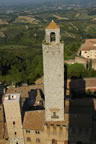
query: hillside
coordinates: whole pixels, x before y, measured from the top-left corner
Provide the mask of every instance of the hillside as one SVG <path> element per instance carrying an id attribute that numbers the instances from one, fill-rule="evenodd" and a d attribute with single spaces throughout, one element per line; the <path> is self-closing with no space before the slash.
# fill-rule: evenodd
<path id="1" fill-rule="evenodd" d="M 65 57 L 64 57 L 66 60 L 71 59 L 73 59 L 82 42 L 86 39 L 91 38 L 96 38 L 96 8 L 78 8 L 73 6 L 66 7 L 63 5 L 59 7 L 51 7 L 37 8 L 36 10 L 32 9 L 10 9 L 5 11 L 1 10 L 0 11 L 0 21 L 5 23 L 1 24 L 0 25 L 0 80 L 4 81 L 9 84 L 13 82 L 14 83 L 26 82 L 30 84 L 34 82 L 37 78 L 42 76 L 43 72 L 42 63 L 42 42 L 44 39 L 44 29 L 53 18 L 60 26 L 61 30 L 62 41 L 64 41 L 65 47 Z M 82 74 L 84 76 L 91 76 L 92 74 L 83 74 L 82 69 L 80 74 L 80 71 L 78 75 Z"/>

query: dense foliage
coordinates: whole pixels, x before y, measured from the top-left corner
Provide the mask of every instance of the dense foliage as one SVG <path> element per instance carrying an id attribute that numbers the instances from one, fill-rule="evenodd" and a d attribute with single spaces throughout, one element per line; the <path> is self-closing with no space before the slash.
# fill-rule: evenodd
<path id="1" fill-rule="evenodd" d="M 4 81 L 8 84 L 12 84 L 11 83 L 15 84 L 19 84 L 21 82 L 27 82 L 28 84 L 32 84 L 37 78 L 42 76 L 42 55 L 41 51 L 37 51 L 32 53 L 33 50 L 34 52 L 34 49 L 29 50 L 31 49 L 29 47 L 23 48 L 23 51 L 21 46 L 20 48 L 19 46 L 19 50 L 18 51 L 14 51 L 15 48 L 13 47 L 14 48 L 10 51 L 2 51 L 0 54 L 0 80 Z"/>
<path id="2" fill-rule="evenodd" d="M 0 18 L 4 21 L 6 21 L 10 24 L 6 25 L 0 25 L 0 81 L 4 81 L 8 84 L 14 84 L 25 83 L 32 84 L 37 78 L 42 76 L 43 75 L 42 52 L 42 42 L 44 38 L 44 29 L 53 18 L 60 26 L 61 28 L 61 33 L 62 41 L 64 41 L 64 47 L 65 51 L 64 53 L 64 57 L 66 60 L 70 59 L 74 59 L 75 55 L 79 48 L 81 44 L 85 39 L 90 38 L 96 38 L 96 22 L 92 20 L 96 17 L 95 12 L 96 10 L 92 11 L 91 9 L 69 10 L 60 9 L 54 10 L 55 9 L 51 10 L 47 10 L 43 11 L 39 10 L 37 12 L 35 11 L 30 12 L 32 11 L 25 12 L 21 10 L 15 10 L 14 12 L 8 13 L 5 12 L 5 14 L 0 11 Z M 85 77 L 96 76 L 96 71 L 94 71 L 91 67 L 87 70 L 83 65 L 79 64 L 75 64 L 73 65 L 66 65 L 67 69 L 67 75 L 66 73 L 67 78 L 71 78 L 72 76 L 77 77 L 81 77 L 79 76 Z M 18 15 L 24 16 L 28 16 L 32 15 L 33 17 L 39 21 L 35 24 L 26 23 L 22 23 L 16 22 Z M 54 17 L 53 15 L 54 12 Z"/>
<path id="3" fill-rule="evenodd" d="M 84 66 L 84 65 L 77 63 L 70 65 L 66 64 L 64 65 L 65 69 L 65 79 L 68 78 L 74 78 L 72 77 L 76 78 L 80 78 L 83 77 L 81 78 L 86 77 L 96 77 L 96 70 L 92 69 L 93 68 L 86 69 Z"/>

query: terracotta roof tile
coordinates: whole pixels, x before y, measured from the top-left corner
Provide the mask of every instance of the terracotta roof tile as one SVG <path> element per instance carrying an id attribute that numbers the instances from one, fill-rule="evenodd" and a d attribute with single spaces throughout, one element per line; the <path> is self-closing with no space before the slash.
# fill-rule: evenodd
<path id="1" fill-rule="evenodd" d="M 43 94 L 44 92 L 44 88 L 43 84 L 36 84 L 34 85 L 28 86 L 14 87 L 9 87 L 6 93 L 8 94 L 9 93 L 20 93 L 21 94 L 21 98 L 23 98 L 24 99 L 29 97 L 29 92 L 33 90 L 37 90 L 36 103 L 41 100 L 42 100 L 41 93 L 40 95 L 39 90 L 42 90 Z"/>
<path id="2" fill-rule="evenodd" d="M 38 130 L 42 131 L 43 130 L 44 130 L 45 116 L 45 111 L 41 110 L 43 111 L 38 110 L 40 111 L 34 111 L 26 112 L 24 117 L 23 128 L 24 129 Z"/>
<path id="3" fill-rule="evenodd" d="M 46 29 L 60 29 L 60 27 L 52 20 L 50 24 L 48 25 Z"/>
<path id="4" fill-rule="evenodd" d="M 86 40 L 84 44 L 82 44 L 80 49 L 85 51 L 86 50 L 96 50 L 96 39 L 89 39 L 87 40 Z"/>

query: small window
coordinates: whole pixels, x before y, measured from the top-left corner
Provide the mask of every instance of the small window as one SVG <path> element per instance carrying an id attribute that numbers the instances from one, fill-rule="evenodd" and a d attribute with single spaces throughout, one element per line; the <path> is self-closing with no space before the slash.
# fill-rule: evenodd
<path id="1" fill-rule="evenodd" d="M 81 57 L 81 50 L 79 54 Z"/>
<path id="2" fill-rule="evenodd" d="M 66 127 L 66 125 L 62 125 L 65 127 Z"/>
<path id="3" fill-rule="evenodd" d="M 40 139 L 38 138 L 36 138 L 36 142 L 39 143 L 40 143 Z"/>
<path id="4" fill-rule="evenodd" d="M 27 137 L 27 141 L 30 142 L 31 142 L 31 138 L 29 137 Z"/>
<path id="5" fill-rule="evenodd" d="M 39 131 L 35 131 L 36 134 L 40 134 L 40 132 Z"/>
<path id="6" fill-rule="evenodd" d="M 13 125 L 15 125 L 15 121 L 13 121 Z"/>
<path id="7" fill-rule="evenodd" d="M 15 134 L 14 132 L 15 136 L 17 135 L 16 131 Z"/>
<path id="8" fill-rule="evenodd" d="M 26 130 L 26 133 L 30 133 L 30 130 Z"/>

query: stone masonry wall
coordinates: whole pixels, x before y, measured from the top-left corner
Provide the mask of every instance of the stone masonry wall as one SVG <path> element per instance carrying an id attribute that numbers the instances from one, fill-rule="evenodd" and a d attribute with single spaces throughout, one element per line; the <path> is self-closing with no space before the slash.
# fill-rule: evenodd
<path id="1" fill-rule="evenodd" d="M 63 121 L 64 119 L 64 45 L 62 44 L 51 44 L 49 45 L 43 45 L 43 58 L 44 74 L 44 82 L 45 98 L 46 115 L 46 121 L 52 121 L 50 120 L 57 121 Z M 55 112 L 57 117 L 53 118 L 54 117 L 53 112 Z"/>

